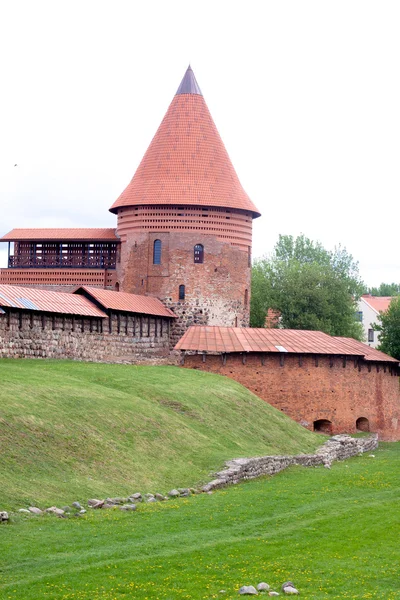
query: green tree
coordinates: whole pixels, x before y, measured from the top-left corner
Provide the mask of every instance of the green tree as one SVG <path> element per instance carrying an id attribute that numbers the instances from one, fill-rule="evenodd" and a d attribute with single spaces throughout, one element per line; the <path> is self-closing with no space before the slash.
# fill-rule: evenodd
<path id="1" fill-rule="evenodd" d="M 379 335 L 379 344 L 378 349 L 396 359 L 400 360 L 400 296 L 392 300 L 387 311 L 380 313 L 379 318 L 380 324 L 375 325 L 374 329 L 380 332 Z"/>
<path id="2" fill-rule="evenodd" d="M 357 301 L 363 290 L 363 284 L 359 278 L 358 265 L 342 246 L 337 246 L 334 251 L 328 251 L 319 242 L 314 242 L 302 235 L 297 237 L 281 235 L 271 255 L 255 261 L 252 274 L 251 326 L 256 327 L 263 327 L 268 309 L 278 310 L 281 316 L 279 325 L 284 328 L 320 330 L 332 335 L 353 337 L 357 339 L 363 339 L 362 325 L 356 319 Z"/>
<path id="3" fill-rule="evenodd" d="M 367 289 L 367 293 L 371 294 L 373 296 L 393 296 L 400 295 L 400 284 L 393 283 L 389 284 L 385 283 L 381 283 L 379 287 L 373 287 Z"/>

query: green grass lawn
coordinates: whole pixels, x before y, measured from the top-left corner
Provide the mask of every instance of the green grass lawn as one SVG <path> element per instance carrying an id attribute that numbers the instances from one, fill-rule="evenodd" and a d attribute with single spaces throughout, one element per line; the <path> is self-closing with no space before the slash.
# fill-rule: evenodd
<path id="1" fill-rule="evenodd" d="M 0 511 L 35 505 L 43 507 L 55 504 L 59 506 L 96 497 L 127 495 L 136 492 L 166 492 L 173 487 L 193 486 L 210 480 L 214 471 L 220 469 L 226 459 L 258 455 L 306 452 L 313 450 L 324 441 L 320 436 L 306 430 L 232 380 L 216 375 L 174 367 L 157 367 L 91 364 L 68 361 L 4 360 L 0 361 Z"/>
<path id="2" fill-rule="evenodd" d="M 300 590 L 301 598 L 313 600 L 331 598 L 396 600 L 400 598 L 399 573 L 400 547 L 399 539 L 400 443 L 382 445 L 371 459 L 367 455 L 332 465 L 331 470 L 321 468 L 292 468 L 271 478 L 263 478 L 221 490 L 211 495 L 202 495 L 151 505 L 141 505 L 136 513 L 123 513 L 117 510 L 91 512 L 81 519 L 59 519 L 48 515 L 41 517 L 15 517 L 14 522 L 0 527 L 0 598 L 22 600 L 61 599 L 115 600 L 124 598 L 137 599 L 183 599 L 238 598 L 238 586 L 266 581 L 277 590 L 285 580 L 291 579 Z"/>

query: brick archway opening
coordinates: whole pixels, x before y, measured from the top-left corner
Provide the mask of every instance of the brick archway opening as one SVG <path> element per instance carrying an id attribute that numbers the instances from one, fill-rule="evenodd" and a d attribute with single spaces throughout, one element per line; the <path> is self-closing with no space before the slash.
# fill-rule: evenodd
<path id="1" fill-rule="evenodd" d="M 321 419 L 314 421 L 313 426 L 314 431 L 316 432 L 320 432 L 326 434 L 332 434 L 332 422 L 326 419 Z"/>
<path id="2" fill-rule="evenodd" d="M 359 417 L 356 421 L 356 428 L 358 431 L 365 432 L 369 432 L 370 430 L 369 421 L 367 418 L 363 417 Z"/>

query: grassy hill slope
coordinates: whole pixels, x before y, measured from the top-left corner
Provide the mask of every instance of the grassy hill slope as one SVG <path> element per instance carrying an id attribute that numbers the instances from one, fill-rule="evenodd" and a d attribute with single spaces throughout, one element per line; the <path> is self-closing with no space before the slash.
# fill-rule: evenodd
<path id="1" fill-rule="evenodd" d="M 156 367 L 92 364 L 63 361 L 11 360 L 2 359 L 0 363 L 0 509 L 14 508 L 28 504 L 63 504 L 93 496 L 122 495 L 139 491 L 167 491 L 170 487 L 195 485 L 208 480 L 211 472 L 220 468 L 225 459 L 274 453 L 294 453 L 311 451 L 323 442 L 321 438 L 298 425 L 235 382 L 216 375 L 172 367 Z"/>
<path id="2" fill-rule="evenodd" d="M 265 581 L 279 591 L 283 581 L 292 580 L 299 590 L 301 600 L 353 599 L 400 600 L 399 575 L 400 550 L 398 513 L 400 444 L 382 444 L 372 460 L 368 455 L 333 464 L 331 469 L 293 467 L 271 478 L 261 478 L 221 490 L 210 496 L 205 494 L 163 503 L 140 505 L 135 513 L 124 513 L 118 510 L 90 511 L 82 518 L 59 519 L 49 515 L 38 517 L 15 516 L 12 523 L 0 527 L 0 597 L 17 600 L 114 600 L 118 598 L 137 600 L 201 600 L 212 599 L 239 600 L 238 587 Z"/>

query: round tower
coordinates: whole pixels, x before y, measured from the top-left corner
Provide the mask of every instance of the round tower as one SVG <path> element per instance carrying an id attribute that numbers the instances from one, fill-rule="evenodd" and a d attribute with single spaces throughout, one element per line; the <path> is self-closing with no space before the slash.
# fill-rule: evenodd
<path id="1" fill-rule="evenodd" d="M 122 291 L 158 297 L 178 315 L 173 338 L 179 336 L 189 325 L 200 324 L 234 326 L 247 326 L 249 322 L 252 228 L 252 219 L 261 215 L 243 189 L 207 107 L 191 68 L 189 67 L 162 122 L 130 183 L 113 205 L 110 210 L 118 216 L 117 232 L 121 242 L 121 249 L 117 264 L 118 288 Z"/>

